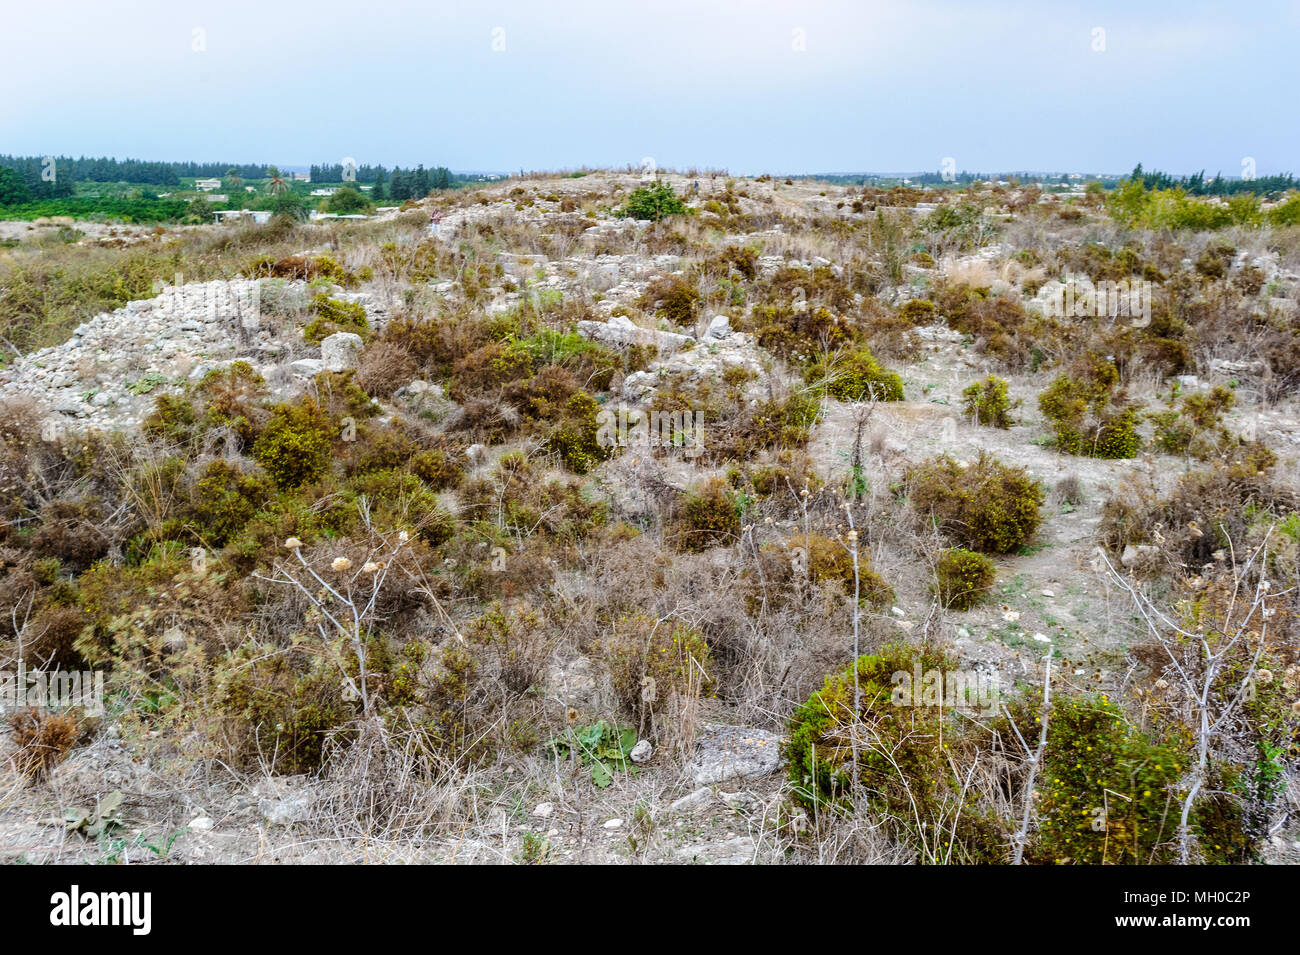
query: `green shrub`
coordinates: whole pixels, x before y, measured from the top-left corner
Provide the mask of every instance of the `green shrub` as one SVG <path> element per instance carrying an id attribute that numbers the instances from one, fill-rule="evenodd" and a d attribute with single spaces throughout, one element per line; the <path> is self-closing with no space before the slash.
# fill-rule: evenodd
<path id="1" fill-rule="evenodd" d="M 1009 428 L 1011 424 L 1010 412 L 1014 405 L 1009 396 L 1007 380 L 990 374 L 985 378 L 973 383 L 963 390 L 964 406 L 964 413 L 979 424 L 1000 428 Z"/>
<path id="2" fill-rule="evenodd" d="M 622 216 L 641 220 L 658 221 L 673 215 L 687 214 L 689 210 L 668 183 L 657 182 L 652 185 L 639 187 L 630 194 L 623 207 L 618 214 Z"/>
<path id="3" fill-rule="evenodd" d="M 982 600 L 991 588 L 996 576 L 995 564 L 990 558 L 982 554 L 961 548 L 951 548 L 942 551 L 937 562 L 935 591 L 944 606 L 959 611 L 967 610 Z"/>
<path id="4" fill-rule="evenodd" d="M 682 276 L 668 276 L 651 283 L 637 302 L 638 307 L 646 309 L 654 308 L 657 314 L 679 326 L 686 327 L 694 323 L 701 296 L 696 284 L 691 280 Z"/>
<path id="5" fill-rule="evenodd" d="M 982 451 L 977 461 L 964 467 L 950 456 L 941 456 L 913 466 L 906 471 L 904 481 L 912 505 L 923 519 L 932 520 L 941 531 L 960 545 L 986 553 L 1006 553 L 1022 547 L 1032 539 L 1041 521 L 1040 506 L 1045 498 L 1045 491 L 1024 469 L 1006 465 Z"/>
<path id="6" fill-rule="evenodd" d="M 759 305 L 754 308 L 749 323 L 761 347 L 786 359 L 804 362 L 824 348 L 839 348 L 860 340 L 861 334 L 854 325 L 837 317 L 826 307 L 810 307 L 799 309 L 786 305 Z"/>
<path id="7" fill-rule="evenodd" d="M 1136 409 L 1123 407 L 1124 395 L 1118 388 L 1119 374 L 1113 362 L 1098 355 L 1089 355 L 1074 364 L 1071 371 L 1060 374 L 1038 398 L 1039 409 L 1052 425 L 1058 450 L 1064 453 L 1111 459 L 1133 458 L 1142 445 L 1137 431 L 1138 413 Z"/>
<path id="8" fill-rule="evenodd" d="M 148 437 L 161 438 L 178 443 L 186 443 L 192 435 L 196 417 L 195 410 L 187 397 L 160 393 L 154 400 L 154 409 L 145 419 L 142 424 L 142 430 Z"/>
<path id="9" fill-rule="evenodd" d="M 407 530 L 433 547 L 450 540 L 455 531 L 455 520 L 441 503 L 436 494 L 415 475 L 402 470 L 386 470 L 359 475 L 348 483 L 351 494 L 343 495 L 336 506 L 345 520 L 352 520 L 357 511 L 354 502 L 356 496 L 363 496 L 370 502 L 372 523 L 376 526 Z"/>
<path id="10" fill-rule="evenodd" d="M 702 551 L 716 545 L 733 543 L 738 539 L 740 532 L 740 510 L 737 499 L 721 479 L 713 478 L 706 482 L 702 488 L 686 495 L 682 505 L 675 537 L 679 549 L 690 551 Z"/>
<path id="11" fill-rule="evenodd" d="M 614 454 L 614 448 L 601 445 L 598 439 L 599 428 L 597 417 L 600 406 L 592 396 L 579 390 L 569 398 L 565 405 L 562 417 L 550 433 L 547 440 L 548 448 L 559 455 L 567 468 L 579 474 L 584 474 Z"/>
<path id="12" fill-rule="evenodd" d="M 808 577 L 814 583 L 829 581 L 837 582 L 846 596 L 852 596 L 855 590 L 853 555 L 846 544 L 817 533 L 795 535 L 787 539 L 783 552 L 795 547 L 804 550 Z M 864 604 L 877 609 L 887 606 L 895 599 L 895 590 L 874 569 L 872 555 L 869 548 L 860 545 L 858 560 L 857 589 Z"/>
<path id="13" fill-rule="evenodd" d="M 457 401 L 463 401 L 466 397 L 491 392 L 517 380 L 528 378 L 533 372 L 533 360 L 524 349 L 511 343 L 493 342 L 471 351 L 455 363 L 452 372 L 452 381 L 447 394 Z"/>
<path id="14" fill-rule="evenodd" d="M 275 771 L 292 774 L 310 772 L 320 767 L 326 735 L 354 717 L 353 707 L 343 700 L 338 670 L 322 656 L 312 660 L 277 649 L 249 644 L 238 648 L 216 676 L 217 713 L 221 716 L 225 746 L 236 765 L 249 768 L 260 765 L 266 754 L 275 754 Z"/>
<path id="15" fill-rule="evenodd" d="M 904 706 L 896 696 L 904 686 L 897 675 L 943 673 L 945 680 L 957 661 L 936 650 L 897 644 L 884 647 L 877 654 L 860 657 L 842 673 L 833 675 L 791 716 L 785 750 L 795 799 L 822 813 L 853 802 L 867 804 L 873 815 L 925 862 L 1004 863 L 1009 836 L 1004 822 L 973 804 L 960 765 L 980 758 L 980 746 L 987 750 L 987 733 L 941 698 L 934 705 L 913 705 L 925 701 L 909 695 Z M 854 791 L 853 737 L 859 740 L 857 759 L 858 790 Z M 855 669 L 859 704 L 855 707 Z M 958 823 L 948 839 L 954 818 Z"/>
<path id="16" fill-rule="evenodd" d="M 367 214 L 373 212 L 374 206 L 366 196 L 357 189 L 350 187 L 341 187 L 331 196 L 327 199 L 326 204 L 329 212 L 340 214 L 354 214 L 358 213 Z"/>
<path id="17" fill-rule="evenodd" d="M 649 616 L 635 615 L 618 619 L 611 635 L 602 643 L 602 657 L 610 672 L 612 688 L 621 705 L 637 718 L 649 715 L 676 695 L 685 698 L 694 698 L 711 689 L 714 682 L 710 647 L 701 631 L 680 620 L 660 622 Z"/>
<path id="18" fill-rule="evenodd" d="M 1039 791 L 1043 798 L 1037 803 L 1038 833 L 1031 854 L 1044 862 L 1155 864 L 1176 861 L 1180 782 L 1191 758 L 1184 748 L 1156 741 L 1132 725 L 1116 704 L 1104 696 L 1054 699 Z M 1041 706 L 1019 704 L 1009 707 L 1022 733 L 1035 726 Z M 1193 827 L 1199 823 L 1194 812 Z"/>
<path id="19" fill-rule="evenodd" d="M 278 487 L 291 489 L 316 480 L 324 474 L 330 460 L 331 442 L 338 430 L 314 402 L 306 401 L 298 404 L 278 406 L 253 448 L 254 456 Z"/>
<path id="20" fill-rule="evenodd" d="M 811 365 L 805 375 L 806 381 L 823 382 L 827 393 L 842 401 L 850 402 L 867 400 L 878 401 L 900 401 L 904 399 L 902 379 L 898 374 L 885 370 L 867 348 L 859 348 L 849 351 L 843 351 Z"/>
<path id="21" fill-rule="evenodd" d="M 912 325 L 920 325 L 932 322 L 936 315 L 936 307 L 933 302 L 925 299 L 911 299 L 904 303 L 898 310 L 899 317 Z"/>
<path id="22" fill-rule="evenodd" d="M 228 461 L 218 460 L 207 465 L 191 492 L 190 518 L 200 539 L 210 546 L 221 547 L 247 524 L 268 499 L 271 490 L 270 483 L 266 476 L 242 473 Z"/>
<path id="23" fill-rule="evenodd" d="M 786 396 L 763 400 L 736 420 L 738 432 L 733 450 L 737 457 L 746 457 L 758 450 L 801 447 L 806 444 L 820 412 L 820 404 L 813 390 L 793 391 Z"/>
<path id="24" fill-rule="evenodd" d="M 304 329 L 304 336 L 307 341 L 319 342 L 330 335 L 339 332 L 361 333 L 367 331 L 369 326 L 364 307 L 357 303 L 341 302 L 321 293 L 312 298 L 310 310 L 315 317 Z"/>
<path id="25" fill-rule="evenodd" d="M 1156 426 L 1152 442 L 1161 450 L 1171 454 L 1187 454 L 1204 460 L 1222 453 L 1234 440 L 1223 425 L 1223 416 L 1235 404 L 1235 397 L 1231 391 L 1221 386 L 1215 386 L 1210 392 L 1186 394 L 1177 405 L 1172 397 L 1169 408 L 1149 415 Z"/>
<path id="26" fill-rule="evenodd" d="M 409 465 L 411 471 L 434 490 L 438 491 L 457 487 L 464 478 L 464 470 L 456 464 L 451 455 L 437 448 L 418 452 L 411 457 Z"/>

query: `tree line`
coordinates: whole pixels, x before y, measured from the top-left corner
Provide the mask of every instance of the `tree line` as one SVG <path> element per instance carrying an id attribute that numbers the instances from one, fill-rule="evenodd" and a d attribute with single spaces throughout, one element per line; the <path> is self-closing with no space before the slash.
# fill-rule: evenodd
<path id="1" fill-rule="evenodd" d="M 1145 171 L 1139 162 L 1129 177 L 1131 181 L 1141 181 L 1147 191 L 1180 188 L 1191 195 L 1232 195 L 1249 193 L 1262 196 L 1276 196 L 1292 189 L 1300 188 L 1300 181 L 1289 174 L 1260 177 L 1249 179 L 1225 179 L 1221 173 L 1207 182 L 1204 170 L 1190 176 L 1177 177 L 1156 170 Z"/>
<path id="2" fill-rule="evenodd" d="M 376 166 L 362 165 L 355 168 L 355 183 L 373 183 L 370 199 L 387 199 L 399 201 L 426 196 L 432 190 L 453 188 L 463 180 L 441 165 L 428 170 L 421 164 L 412 170 L 396 167 L 390 173 L 381 165 Z M 311 165 L 310 170 L 312 183 L 344 181 L 344 167 L 340 164 L 328 165 Z"/>
<path id="3" fill-rule="evenodd" d="M 241 178 L 258 179 L 266 177 L 267 164 L 219 162 L 174 162 L 125 159 L 53 156 L 57 180 L 103 182 L 120 182 L 175 186 L 185 177 L 200 178 L 224 178 L 233 167 Z M 20 171 L 34 166 L 38 171 L 48 157 L 0 155 L 0 166 Z"/>

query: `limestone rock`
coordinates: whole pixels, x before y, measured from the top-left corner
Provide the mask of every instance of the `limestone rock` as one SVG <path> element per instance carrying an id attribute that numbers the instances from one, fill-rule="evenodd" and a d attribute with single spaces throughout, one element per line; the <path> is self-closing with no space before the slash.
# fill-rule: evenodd
<path id="1" fill-rule="evenodd" d="M 707 727 L 698 741 L 695 759 L 691 767 L 691 773 L 697 785 L 708 785 L 731 780 L 759 778 L 773 773 L 780 764 L 780 737 L 764 730 L 714 724 Z"/>
<path id="2" fill-rule="evenodd" d="M 653 345 L 662 353 L 673 353 L 694 340 L 689 336 L 674 333 L 642 328 L 623 315 L 617 315 L 604 322 L 578 321 L 578 331 L 585 338 L 618 348 L 624 348 L 636 345 Z"/>
<path id="3" fill-rule="evenodd" d="M 705 332 L 704 337 L 707 340 L 713 340 L 725 338 L 731 335 L 732 331 L 728 316 L 719 314 L 714 316 L 711 320 Z"/>
<path id="4" fill-rule="evenodd" d="M 353 371 L 357 366 L 359 355 L 363 346 L 363 342 L 360 336 L 349 332 L 340 332 L 326 337 L 321 343 L 322 361 L 326 370 L 333 372 Z"/>

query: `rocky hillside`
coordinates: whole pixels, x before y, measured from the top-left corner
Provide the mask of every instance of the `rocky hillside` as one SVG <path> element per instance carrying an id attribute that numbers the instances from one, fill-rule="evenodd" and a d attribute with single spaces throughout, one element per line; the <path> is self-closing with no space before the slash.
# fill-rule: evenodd
<path id="1" fill-rule="evenodd" d="M 50 346 L 24 349 L 0 370 L 0 666 L 105 672 L 105 712 L 15 713 L 0 761 L 0 858 L 36 861 L 915 862 L 1223 862 L 1300 860 L 1300 599 L 1300 414 L 1300 234 L 1279 225 L 1157 232 L 1126 224 L 1104 197 L 989 184 L 966 190 L 875 189 L 786 180 L 596 172 L 524 179 L 439 195 L 369 221 L 161 231 L 123 247 L 17 248 L 0 284 L 15 302 L 44 260 L 82 256 L 96 268 L 161 276 L 148 296 L 61 326 L 39 312 Z"/>

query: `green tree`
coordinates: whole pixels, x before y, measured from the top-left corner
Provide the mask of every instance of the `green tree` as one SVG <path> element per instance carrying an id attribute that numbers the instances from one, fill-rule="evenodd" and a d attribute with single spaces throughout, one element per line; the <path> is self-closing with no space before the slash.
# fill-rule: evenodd
<path id="1" fill-rule="evenodd" d="M 395 168 L 391 176 L 390 185 L 390 199 L 394 201 L 402 201 L 410 197 L 410 188 L 407 181 L 407 174 L 403 172 L 400 168 Z"/>
<path id="2" fill-rule="evenodd" d="M 686 214 L 689 210 L 671 187 L 667 183 L 657 182 L 652 185 L 637 188 L 628 198 L 621 212 L 623 216 L 641 220 L 657 221 L 672 215 Z"/>
<path id="3" fill-rule="evenodd" d="M 15 205 L 30 201 L 31 195 L 20 174 L 14 170 L 6 167 L 0 167 L 0 205 Z"/>
<path id="4" fill-rule="evenodd" d="M 290 193 L 286 193 L 275 197 L 272 204 L 273 218 L 287 218 L 297 222 L 303 220 L 308 216 L 302 200 Z"/>
<path id="5" fill-rule="evenodd" d="M 328 211 L 339 214 L 367 213 L 373 211 L 373 206 L 361 192 L 351 187 L 344 187 L 337 190 L 328 200 Z"/>
<path id="6" fill-rule="evenodd" d="M 268 186 L 268 191 L 274 196 L 279 196 L 283 194 L 288 190 L 289 186 L 287 181 L 276 166 L 270 166 L 267 173 L 269 181 Z"/>
<path id="7" fill-rule="evenodd" d="M 198 222 L 204 224 L 211 223 L 214 219 L 212 204 L 205 198 L 201 196 L 194 199 L 189 205 L 189 214 L 186 218 L 193 218 Z"/>

